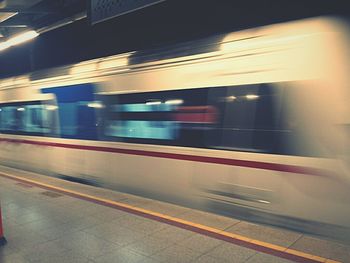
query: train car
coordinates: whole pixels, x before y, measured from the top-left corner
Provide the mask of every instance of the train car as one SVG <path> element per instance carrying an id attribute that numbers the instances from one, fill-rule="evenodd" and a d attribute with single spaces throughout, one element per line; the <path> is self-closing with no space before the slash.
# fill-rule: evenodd
<path id="1" fill-rule="evenodd" d="M 150 51 L 140 51 L 83 62 L 73 65 L 41 71 L 0 81 L 0 164 L 55 176 L 62 176 L 115 189 L 236 216 L 243 215 L 271 223 L 310 231 L 310 227 L 331 228 L 348 231 L 350 227 L 349 125 L 350 121 L 349 37 L 347 23 L 338 19 L 320 17 L 266 26 L 218 36 Z"/>

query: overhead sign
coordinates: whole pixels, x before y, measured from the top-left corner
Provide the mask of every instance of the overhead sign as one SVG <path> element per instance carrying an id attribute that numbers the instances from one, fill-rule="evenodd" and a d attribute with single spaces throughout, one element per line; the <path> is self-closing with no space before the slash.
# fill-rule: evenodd
<path id="1" fill-rule="evenodd" d="M 166 0 L 90 0 L 90 15 L 91 23 L 94 24 L 118 16 L 146 7 L 152 5 L 153 5 Z"/>

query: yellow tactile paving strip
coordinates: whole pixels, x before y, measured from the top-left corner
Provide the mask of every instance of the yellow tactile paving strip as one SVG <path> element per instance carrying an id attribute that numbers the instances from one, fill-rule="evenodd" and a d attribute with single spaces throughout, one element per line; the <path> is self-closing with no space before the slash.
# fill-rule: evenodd
<path id="1" fill-rule="evenodd" d="M 228 232 L 192 222 L 145 209 L 123 203 L 102 198 L 74 191 L 48 184 L 2 172 L 0 172 L 0 176 L 42 188 L 62 193 L 67 195 L 103 205 L 111 207 L 144 217 L 176 226 L 195 232 L 232 243 L 282 258 L 288 259 L 297 262 L 307 262 L 340 263 L 340 262 L 295 250 L 265 242 L 253 239 L 240 235 Z"/>

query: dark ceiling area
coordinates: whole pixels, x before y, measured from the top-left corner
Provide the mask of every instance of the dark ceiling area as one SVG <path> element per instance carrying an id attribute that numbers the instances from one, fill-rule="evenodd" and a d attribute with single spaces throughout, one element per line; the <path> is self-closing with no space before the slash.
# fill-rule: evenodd
<path id="1" fill-rule="evenodd" d="M 330 1 L 316 0 L 185 0 L 167 0 L 158 4 L 96 24 L 92 25 L 87 15 L 88 2 L 80 0 L 7 0 L 6 7 L 1 7 L 1 0 L 0 1 L 0 36 L 0 41 L 27 28 L 42 30 L 41 35 L 33 41 L 0 52 L 0 78 L 21 74 L 41 69 L 63 65 L 94 58 L 131 51 L 148 49 L 175 43 L 197 39 L 217 34 L 274 23 L 309 17 L 325 15 L 334 15 L 346 18 L 350 17 L 350 6 L 347 1 L 334 0 Z M 3 14 L 12 12 L 17 14 L 2 21 L 1 17 L 7 17 Z"/>
<path id="2" fill-rule="evenodd" d="M 85 13 L 86 15 L 87 4 L 87 0 L 0 0 L 0 39 L 9 37 L 17 33 L 19 33 L 28 29 L 43 30 L 49 28 L 53 25 L 68 18 L 75 16 L 76 14 Z"/>

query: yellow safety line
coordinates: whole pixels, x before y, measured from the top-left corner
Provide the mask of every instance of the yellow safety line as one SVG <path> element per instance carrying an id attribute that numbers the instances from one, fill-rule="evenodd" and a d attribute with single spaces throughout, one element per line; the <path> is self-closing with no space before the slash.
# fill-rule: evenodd
<path id="1" fill-rule="evenodd" d="M 24 178 L 12 175 L 6 173 L 0 172 L 0 176 L 7 178 L 12 179 L 19 181 L 25 182 L 64 193 L 70 194 L 81 197 L 94 200 L 108 204 L 119 206 L 131 210 L 154 216 L 156 217 L 165 219 L 182 224 L 194 227 L 203 230 L 207 231 L 238 240 L 246 242 L 268 248 L 274 250 L 294 255 L 324 263 L 340 263 L 342 262 L 329 259 L 306 253 L 285 247 L 254 239 L 249 238 L 244 236 L 228 232 L 200 224 L 167 215 L 145 209 L 114 201 L 78 192 L 55 186 Z"/>

